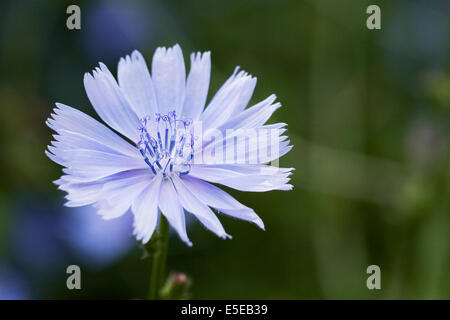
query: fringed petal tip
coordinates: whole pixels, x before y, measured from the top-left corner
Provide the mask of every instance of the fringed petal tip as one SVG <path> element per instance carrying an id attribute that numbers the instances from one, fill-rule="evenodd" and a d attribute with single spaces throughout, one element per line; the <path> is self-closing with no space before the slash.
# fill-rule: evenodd
<path id="1" fill-rule="evenodd" d="M 261 218 L 255 214 L 255 218 L 251 221 L 254 223 L 261 229 L 264 231 L 265 231 L 265 226 Z"/>
<path id="2" fill-rule="evenodd" d="M 133 50 L 131 54 L 131 57 L 132 59 L 137 61 L 138 60 L 143 59 L 143 55 L 137 50 Z"/>
<path id="3" fill-rule="evenodd" d="M 136 228 L 135 226 L 132 234 L 134 238 L 135 236 L 136 241 L 141 242 L 141 245 L 144 245 L 148 243 L 152 237 L 152 235 L 144 235 L 146 234 L 139 232 L 141 231 L 136 230 Z"/>
<path id="4" fill-rule="evenodd" d="M 219 236 L 220 238 L 225 240 L 228 239 L 232 239 L 232 236 L 226 233 L 224 234 L 223 234 Z"/>
<path id="5" fill-rule="evenodd" d="M 282 188 L 278 189 L 284 191 L 289 191 L 293 189 L 293 185 L 289 184 L 284 185 Z"/>
<path id="6" fill-rule="evenodd" d="M 61 185 L 65 182 L 60 178 L 51 182 L 59 187 L 57 188 L 60 189 Z"/>
<path id="7" fill-rule="evenodd" d="M 128 54 L 123 57 L 122 56 L 119 60 L 119 66 L 122 64 L 130 64 L 133 62 L 139 61 L 140 60 L 144 60 L 144 59 L 141 53 L 137 50 L 133 50 L 131 54 Z"/>
<path id="8" fill-rule="evenodd" d="M 210 51 L 206 51 L 202 52 L 198 51 L 199 52 L 192 52 L 190 55 L 191 62 L 198 60 L 203 60 L 201 59 L 209 58 L 211 54 L 211 52 Z"/>

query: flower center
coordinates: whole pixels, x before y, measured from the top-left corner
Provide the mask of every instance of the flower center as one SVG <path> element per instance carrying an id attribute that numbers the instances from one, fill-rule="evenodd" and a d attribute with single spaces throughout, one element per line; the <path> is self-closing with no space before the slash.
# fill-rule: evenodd
<path id="1" fill-rule="evenodd" d="M 190 172 L 193 156 L 194 138 L 188 129 L 191 123 L 189 120 L 185 120 L 177 119 L 175 111 L 171 111 L 167 115 L 163 115 L 156 113 L 154 118 L 147 116 L 140 120 L 142 125 L 139 127 L 140 135 L 140 139 L 137 145 L 145 161 L 152 170 L 154 174 L 162 173 L 164 177 L 173 174 L 185 175 Z"/>

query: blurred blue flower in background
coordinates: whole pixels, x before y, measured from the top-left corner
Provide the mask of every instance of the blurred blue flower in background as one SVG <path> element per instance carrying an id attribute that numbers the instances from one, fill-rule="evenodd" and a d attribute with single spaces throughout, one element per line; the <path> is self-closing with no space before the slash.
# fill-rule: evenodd
<path id="1" fill-rule="evenodd" d="M 17 264 L 27 270 L 31 270 L 39 274 L 47 274 L 64 270 L 68 265 L 81 260 L 81 267 L 86 266 L 92 268 L 104 268 L 123 256 L 135 245 L 132 235 L 132 217 L 128 214 L 113 221 L 106 221 L 96 214 L 94 209 L 90 207 L 68 208 L 56 208 L 49 204 L 44 204 L 38 201 L 33 201 L 26 204 L 22 203 L 16 209 L 16 218 L 10 238 L 12 254 Z"/>
<path id="2" fill-rule="evenodd" d="M 107 60 L 137 47 L 143 47 L 144 43 L 149 44 L 149 40 L 154 36 L 157 23 L 158 14 L 154 10 L 150 10 L 142 2 L 130 1 L 125 2 L 119 1 L 103 1 L 95 4 L 93 7 L 86 11 L 86 15 L 82 24 L 82 28 L 90 31 L 82 33 L 84 47 L 87 49 L 89 55 L 95 58 L 100 57 L 104 60 Z"/>
<path id="3" fill-rule="evenodd" d="M 132 235 L 132 216 L 130 212 L 117 219 L 111 220 L 103 220 L 100 216 L 96 214 L 96 210 L 91 206 L 86 207 L 72 208 L 65 209 L 63 214 L 67 216 L 63 221 L 61 238 L 65 240 L 74 254 L 78 257 L 82 259 L 83 263 L 91 267 L 105 267 L 129 252 L 132 247 L 136 247 L 136 243 Z"/>
<path id="4" fill-rule="evenodd" d="M 25 201 L 18 199 L 18 203 L 14 211 L 15 220 L 13 224 L 13 232 L 10 233 L 11 253 L 18 265 L 23 266 L 27 269 L 40 274 L 49 274 L 58 269 L 64 268 L 68 261 L 68 256 L 63 244 L 59 238 L 57 232 L 60 219 L 64 219 L 64 215 L 60 215 L 58 210 L 50 205 L 37 200 Z"/>
<path id="5" fill-rule="evenodd" d="M 0 261 L 0 300 L 23 300 L 30 299 L 30 295 L 28 287 L 25 280 L 20 277 L 20 275 L 13 271 L 11 268 L 1 264 Z"/>

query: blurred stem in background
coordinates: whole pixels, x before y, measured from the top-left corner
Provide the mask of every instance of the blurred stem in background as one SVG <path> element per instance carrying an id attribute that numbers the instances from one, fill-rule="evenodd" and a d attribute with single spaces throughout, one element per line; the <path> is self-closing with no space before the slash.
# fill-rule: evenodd
<path id="1" fill-rule="evenodd" d="M 310 67 L 309 136 L 308 140 L 316 144 L 329 146 L 333 149 L 350 150 L 358 154 L 367 151 L 367 135 L 365 123 L 365 104 L 364 97 L 368 94 L 367 81 L 364 77 L 369 67 L 366 60 L 367 48 L 367 34 L 359 30 L 353 30 L 350 26 L 358 24 L 354 15 L 349 15 L 347 10 L 328 0 L 314 2 L 315 19 L 312 33 L 311 58 Z M 337 297 L 347 299 L 363 294 L 359 284 L 364 283 L 364 273 L 367 263 L 364 234 L 365 225 L 361 218 L 353 219 L 350 214 L 344 214 L 351 211 L 368 212 L 368 206 L 362 202 L 344 201 L 324 201 L 323 195 L 315 193 L 311 195 L 312 205 L 316 214 L 313 220 L 314 227 L 311 235 L 314 245 L 317 270 L 322 293 L 325 298 Z M 330 174 L 335 182 L 338 174 L 347 168 L 345 175 L 341 179 L 343 183 L 336 184 L 336 190 L 343 190 L 345 185 L 354 184 L 357 188 L 349 188 L 349 196 L 355 197 L 355 190 L 361 194 L 368 195 L 367 169 L 365 159 L 358 160 L 359 170 L 349 164 L 347 160 L 336 162 L 318 155 L 314 148 L 308 148 L 310 181 L 316 183 L 322 180 L 325 175 Z M 341 54 L 349 56 L 351 63 L 336 63 L 334 57 Z M 344 41 L 349 41 L 349 37 L 361 45 L 348 49 L 340 44 Z M 340 29 L 339 38 L 330 40 L 329 36 L 336 28 Z M 342 290 L 344 283 L 350 284 L 346 290 Z M 351 129 L 345 125 L 349 122 L 353 123 Z M 364 8 L 361 4 L 359 12 L 363 12 Z M 351 9 L 357 11 L 357 5 Z M 335 278 L 335 272 L 341 276 Z M 335 114 L 331 117 L 325 116 Z"/>
<path id="2" fill-rule="evenodd" d="M 165 279 L 165 275 L 166 267 L 168 244 L 169 236 L 169 225 L 165 217 L 160 213 L 160 221 L 157 233 L 154 235 L 155 239 L 151 239 L 148 245 L 146 245 L 147 252 L 151 252 L 152 263 L 151 276 L 150 281 L 150 285 L 148 295 L 148 299 L 155 300 L 160 298 L 160 291 Z"/>

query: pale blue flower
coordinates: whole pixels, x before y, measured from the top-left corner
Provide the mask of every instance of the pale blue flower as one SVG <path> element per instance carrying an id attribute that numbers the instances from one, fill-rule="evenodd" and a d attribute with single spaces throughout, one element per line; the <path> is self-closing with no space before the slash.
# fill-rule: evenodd
<path id="1" fill-rule="evenodd" d="M 0 300 L 27 300 L 31 298 L 30 293 L 29 286 L 27 282 L 23 279 L 21 275 L 17 273 L 14 269 L 10 267 L 5 265 L 0 262 Z"/>
<path id="2" fill-rule="evenodd" d="M 127 213 L 116 219 L 105 221 L 95 214 L 95 208 L 88 206 L 87 207 L 73 208 L 68 212 L 64 212 L 67 218 L 63 220 L 59 228 L 60 236 L 70 248 L 72 253 L 78 258 L 83 259 L 83 265 L 87 265 L 94 268 L 104 268 L 121 258 L 130 251 L 134 243 L 132 236 L 132 215 Z"/>
<path id="3" fill-rule="evenodd" d="M 134 216 L 134 236 L 145 244 L 149 240 L 158 224 L 158 216 L 162 213 L 184 242 L 191 246 L 186 230 L 185 211 L 191 213 L 207 228 L 222 238 L 230 238 L 212 209 L 227 215 L 252 222 L 264 229 L 263 222 L 256 213 L 211 183 L 221 184 L 242 191 L 290 190 L 289 177 L 292 169 L 275 168 L 266 164 L 279 158 L 290 150 L 289 141 L 283 134 L 286 123 L 265 124 L 275 110 L 281 106 L 274 95 L 251 107 L 246 108 L 256 84 L 256 78 L 237 68 L 214 96 L 204 110 L 209 85 L 211 64 L 209 52 L 191 54 L 191 67 L 187 78 L 181 48 L 177 45 L 171 48 L 158 48 L 153 57 L 150 74 L 143 56 L 137 51 L 119 61 L 118 82 L 103 63 L 90 74 L 85 74 L 84 83 L 87 94 L 94 108 L 103 121 L 113 130 L 74 108 L 58 103 L 47 125 L 57 133 L 46 153 L 52 160 L 64 167 L 62 177 L 55 182 L 61 190 L 67 191 L 67 206 L 93 205 L 104 219 L 118 218 L 130 209 Z"/>

